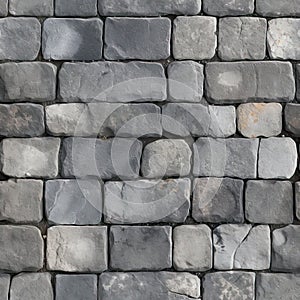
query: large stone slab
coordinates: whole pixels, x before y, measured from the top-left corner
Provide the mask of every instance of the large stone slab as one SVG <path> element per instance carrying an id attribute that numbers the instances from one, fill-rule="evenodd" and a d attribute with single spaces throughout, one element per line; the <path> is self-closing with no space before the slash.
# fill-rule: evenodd
<path id="1" fill-rule="evenodd" d="M 283 16 L 300 16 L 300 5 L 299 1 L 279 0 L 256 0 L 256 12 L 261 15 L 270 17 Z"/>
<path id="2" fill-rule="evenodd" d="M 6 274 L 0 274 L 0 289 L 1 293 L 0 296 L 0 300 L 8 300 L 9 295 L 10 281 L 10 275 Z"/>
<path id="3" fill-rule="evenodd" d="M 285 129 L 291 133 L 296 136 L 300 136 L 300 104 L 290 103 L 285 106 L 284 115 L 285 125 Z"/>
<path id="4" fill-rule="evenodd" d="M 51 16 L 53 15 L 54 5 L 54 0 L 10 0 L 9 5 L 9 11 L 11 15 L 18 16 Z"/>
<path id="5" fill-rule="evenodd" d="M 55 15 L 58 16 L 87 17 L 92 16 L 96 16 L 97 14 L 97 0 L 86 0 L 83 2 L 80 0 L 56 0 L 55 5 Z"/>
<path id="6" fill-rule="evenodd" d="M 228 16 L 245 15 L 252 14 L 254 10 L 254 0 L 237 0 L 233 1 L 229 0 L 203 0 L 203 10 L 206 14 L 218 16 Z"/>

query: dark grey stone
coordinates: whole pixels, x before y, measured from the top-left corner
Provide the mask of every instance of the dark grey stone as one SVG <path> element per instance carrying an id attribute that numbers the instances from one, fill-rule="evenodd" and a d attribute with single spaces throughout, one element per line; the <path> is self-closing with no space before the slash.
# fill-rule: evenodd
<path id="1" fill-rule="evenodd" d="M 206 14 L 218 16 L 228 16 L 245 15 L 252 14 L 254 10 L 254 0 L 237 0 L 233 1 L 229 0 L 203 0 L 203 10 Z"/>
<path id="2" fill-rule="evenodd" d="M 0 0 L 0 16 L 2 17 L 7 16 L 8 12 L 8 0 Z"/>
<path id="3" fill-rule="evenodd" d="M 296 67 L 296 82 L 297 90 L 296 97 L 299 103 L 300 101 L 300 64 L 297 64 Z"/>
<path id="4" fill-rule="evenodd" d="M 55 15 L 58 16 L 73 16 L 71 17 L 77 16 L 87 17 L 90 16 L 96 16 L 97 14 L 97 0 L 84 0 L 86 1 L 78 0 L 55 0 Z"/>
<path id="5" fill-rule="evenodd" d="M 285 129 L 290 132 L 294 135 L 296 136 L 300 136 L 300 104 L 290 103 L 286 105 L 284 113 L 285 125 Z"/>
<path id="6" fill-rule="evenodd" d="M 10 275 L 6 274 L 0 274 L 0 300 L 8 300 L 10 283 Z"/>
<path id="7" fill-rule="evenodd" d="M 54 1 L 56 0 L 9 0 L 9 10 L 10 14 L 17 16 L 51 16 L 53 15 L 54 5 Z"/>
<path id="8" fill-rule="evenodd" d="M 299 1 L 279 0 L 256 0 L 256 13 L 257 13 L 263 16 L 273 17 L 280 16 L 300 16 L 300 3 Z"/>
<path id="9" fill-rule="evenodd" d="M 296 182 L 295 185 L 295 192 L 296 208 L 296 216 L 300 221 L 300 182 Z"/>

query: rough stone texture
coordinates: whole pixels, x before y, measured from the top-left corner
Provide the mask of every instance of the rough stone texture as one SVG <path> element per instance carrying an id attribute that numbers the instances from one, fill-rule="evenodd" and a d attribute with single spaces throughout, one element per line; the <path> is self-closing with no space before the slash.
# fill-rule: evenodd
<path id="1" fill-rule="evenodd" d="M 300 225 L 289 225 L 287 226 L 273 231 L 272 254 L 272 263 L 271 267 L 273 271 L 294 272 L 300 272 L 300 255 L 299 251 L 300 243 Z"/>
<path id="2" fill-rule="evenodd" d="M 261 140 L 260 145 L 259 151 L 258 170 L 258 177 L 265 179 L 287 179 L 291 178 L 294 174 L 297 167 L 297 150 L 296 143 L 290 138 L 274 138 L 270 138 Z"/>
<path id="3" fill-rule="evenodd" d="M 161 101 L 167 99 L 166 88 L 166 79 L 162 65 L 158 63 L 136 62 L 123 63 L 119 62 L 96 62 L 94 63 L 64 63 L 59 73 L 60 95 L 63 100 L 71 102 L 77 101 L 88 102 L 129 102 L 136 101 L 140 102 L 151 101 Z"/>
<path id="4" fill-rule="evenodd" d="M 51 16 L 53 15 L 54 5 L 54 1 L 56 0 L 9 0 L 9 10 L 10 14 L 17 16 Z"/>
<path id="5" fill-rule="evenodd" d="M 112 269 L 125 271 L 136 270 L 161 270 L 173 267 L 172 266 L 172 228 L 169 226 L 142 226 L 112 226 L 110 229 L 110 266 Z"/>
<path id="6" fill-rule="evenodd" d="M 25 179 L 13 180 L 11 179 L 7 181 L 0 181 L 0 221 L 6 221 L 18 223 L 26 222 L 39 223 L 43 218 L 43 182 L 39 180 L 23 180 Z"/>
<path id="7" fill-rule="evenodd" d="M 212 247 L 211 232 L 210 228 L 206 225 L 182 225 L 174 228 L 173 235 L 174 246 L 173 255 L 173 260 L 174 268 L 179 271 L 186 271 L 201 272 L 206 271 L 212 268 Z"/>
<path id="8" fill-rule="evenodd" d="M 97 0 L 86 0 L 83 2 L 80 0 L 55 0 L 55 12 L 56 16 L 78 16 L 82 17 L 95 16 L 97 15 Z"/>
<path id="9" fill-rule="evenodd" d="M 131 181 L 115 182 L 107 182 L 105 185 L 104 217 L 106 223 L 126 224 L 160 222 L 164 222 L 181 223 L 185 221 L 189 213 L 190 203 L 190 192 L 191 184 L 189 179 L 169 179 L 167 180 L 152 181 L 148 180 Z"/>
<path id="10" fill-rule="evenodd" d="M 240 15 L 245 15 L 253 13 L 254 9 L 254 0 L 237 0 L 233 1 L 229 0 L 203 0 L 203 10 L 206 14 L 218 16 L 225 16 L 229 15 L 233 16 Z"/>
<path id="11" fill-rule="evenodd" d="M 7 274 L 0 274 L 0 300 L 8 300 L 9 291 L 10 283 L 10 276 Z"/>
<path id="12" fill-rule="evenodd" d="M 295 206 L 296 210 L 296 216 L 300 221 L 300 182 L 296 182 L 295 185 L 295 192 L 296 208 Z"/>
<path id="13" fill-rule="evenodd" d="M 214 268 L 219 270 L 236 269 L 242 269 L 261 270 L 270 268 L 271 250 L 270 228 L 265 225 L 261 225 L 254 227 L 248 224 L 225 224 L 217 227 L 214 231 L 213 237 L 214 243 Z"/>
<path id="14" fill-rule="evenodd" d="M 100 280 L 99 287 L 101 298 L 103 300 L 139 300 L 143 299 L 160 300 L 162 299 L 167 300 L 187 300 L 193 298 L 200 300 L 200 291 L 201 285 L 200 280 L 197 276 L 188 273 L 158 272 L 153 273 L 149 272 L 127 273 L 115 273 L 104 273 L 100 275 Z"/>
<path id="15" fill-rule="evenodd" d="M 8 12 L 8 0 L 0 0 L 0 16 L 2 17 L 7 16 Z"/>
<path id="16" fill-rule="evenodd" d="M 256 12 L 261 15 L 270 17 L 283 16 L 300 16 L 300 5 L 299 1 L 293 1 L 271 0 L 256 0 Z"/>
<path id="17" fill-rule="evenodd" d="M 226 63 L 214 62 L 206 64 L 206 95 L 208 100 L 213 103 L 219 104 L 226 103 L 257 102 L 265 101 L 272 102 L 288 102 L 294 99 L 295 91 L 295 85 L 293 71 L 291 63 L 285 62 L 264 61 L 262 62 L 230 62 Z"/>
<path id="18" fill-rule="evenodd" d="M 285 129 L 290 132 L 294 135 L 296 136 L 300 136 L 300 104 L 299 104 L 290 103 L 285 106 L 284 116 L 285 122 Z"/>
<path id="19" fill-rule="evenodd" d="M 217 24 L 216 19 L 212 17 L 203 16 L 199 16 L 187 17 L 181 16 L 183 17 L 178 17 L 174 20 L 173 39 L 173 54 L 176 59 L 193 59 L 197 60 L 210 59 L 215 55 L 217 44 L 216 30 Z"/>
<path id="20" fill-rule="evenodd" d="M 22 226 L 4 225 L 0 225 L 0 267 L 1 271 L 5 271 L 14 273 L 18 273 L 22 271 L 37 271 L 43 267 L 43 251 L 44 253 L 43 241 L 40 230 L 38 228 L 31 226 Z"/>
<path id="21" fill-rule="evenodd" d="M 225 222 L 240 223 L 244 221 L 243 202 L 243 187 L 244 185 L 242 180 L 227 178 L 199 178 L 194 180 L 192 216 L 198 222 L 205 222 L 220 223 Z"/>
<path id="22" fill-rule="evenodd" d="M 231 17 L 227 18 L 221 18 L 219 22 L 219 36 L 218 40 L 219 44 L 218 52 L 221 59 L 224 60 L 239 60 L 243 59 L 260 60 L 265 59 L 266 49 L 266 42 L 267 22 L 264 18 L 242 17 Z"/>
<path id="23" fill-rule="evenodd" d="M 259 142 L 258 139 L 248 139 L 238 138 L 240 139 L 233 138 L 225 139 L 199 138 L 194 144 L 193 148 L 194 150 L 194 166 L 193 173 L 197 176 L 205 176 L 222 177 L 226 176 L 231 177 L 236 177 L 244 179 L 249 178 L 256 178 L 257 168 L 257 158 Z"/>
<path id="24" fill-rule="evenodd" d="M 171 177 L 174 176 L 179 176 L 181 177 L 189 175 L 191 168 L 191 160 L 192 152 L 188 144 L 183 140 L 167 139 L 162 140 L 158 140 L 148 144 L 144 149 L 142 159 L 141 172 L 142 170 L 143 177 L 150 178 L 159 178 L 167 176 Z"/>
<path id="25" fill-rule="evenodd" d="M 46 182 L 45 197 L 45 210 L 48 221 L 58 224 L 68 224 L 81 225 L 96 224 L 100 223 L 102 215 L 102 189 L 99 181 L 93 180 L 52 180 Z"/>
<path id="26" fill-rule="evenodd" d="M 87 226 L 83 227 L 67 226 L 56 226 L 48 229 L 47 238 L 47 268 L 52 271 L 77 272 L 101 272 L 107 270 L 107 228 L 103 226 Z"/>
<path id="27" fill-rule="evenodd" d="M 10 292 L 10 300 L 42 300 L 40 299 L 47 300 L 54 300 L 53 290 L 51 282 L 51 275 L 48 273 L 21 273 L 13 278 L 11 283 Z"/>
<path id="28" fill-rule="evenodd" d="M 300 64 L 297 64 L 296 67 L 296 80 L 297 90 L 296 97 L 299 103 L 300 101 Z"/>
<path id="29" fill-rule="evenodd" d="M 58 173 L 58 156 L 60 145 L 60 139 L 56 138 L 47 137 L 43 138 L 15 139 L 8 138 L 1 141 L 1 160 L 2 172 L 8 176 L 17 177 L 30 177 L 47 178 L 56 177 Z"/>
<path id="30" fill-rule="evenodd" d="M 237 123 L 239 132 L 244 136 L 249 138 L 253 138 L 261 136 L 266 137 L 276 136 L 280 134 L 282 130 L 282 108 L 281 104 L 277 103 L 246 103 L 240 105 L 237 109 Z"/>
<path id="31" fill-rule="evenodd" d="M 24 62 L 20 63 L 5 63 L 0 65 L 0 78 L 1 82 L 0 91 L 0 101 L 6 102 L 32 101 L 41 102 L 54 100 L 56 96 L 56 72 L 57 68 L 53 64 L 41 62 Z"/>

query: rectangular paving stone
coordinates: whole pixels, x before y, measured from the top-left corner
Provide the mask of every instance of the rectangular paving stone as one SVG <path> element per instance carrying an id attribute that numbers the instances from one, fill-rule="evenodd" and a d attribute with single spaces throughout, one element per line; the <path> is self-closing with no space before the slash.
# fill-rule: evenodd
<path id="1" fill-rule="evenodd" d="M 6 274 L 0 274 L 0 300 L 8 300 L 10 283 L 10 275 Z"/>
<path id="2" fill-rule="evenodd" d="M 292 103 L 288 103 L 285 107 L 284 113 L 285 129 L 289 132 L 296 136 L 300 136 L 300 104 Z"/>
<path id="3" fill-rule="evenodd" d="M 237 0 L 233 1 L 229 0 L 203 0 L 203 10 L 206 14 L 210 15 L 219 16 L 228 16 L 245 15 L 252 14 L 254 10 L 254 0 Z"/>
<path id="4" fill-rule="evenodd" d="M 295 193 L 296 209 L 296 216 L 300 221 L 300 182 L 296 182 L 295 185 Z"/>
<path id="5" fill-rule="evenodd" d="M 83 2 L 80 0 L 55 0 L 55 15 L 58 16 L 87 17 L 92 16 L 96 16 L 97 14 L 97 0 L 86 0 Z"/>
<path id="6" fill-rule="evenodd" d="M 300 5 L 299 1 L 279 0 L 256 0 L 256 11 L 259 15 L 271 17 L 282 16 L 300 16 Z"/>
<path id="7" fill-rule="evenodd" d="M 8 12 L 8 0 L 0 0 L 0 16 L 2 17 L 7 16 Z"/>
<path id="8" fill-rule="evenodd" d="M 54 7 L 54 1 L 56 0 L 9 0 L 9 13 L 15 16 L 51 16 L 53 15 Z"/>

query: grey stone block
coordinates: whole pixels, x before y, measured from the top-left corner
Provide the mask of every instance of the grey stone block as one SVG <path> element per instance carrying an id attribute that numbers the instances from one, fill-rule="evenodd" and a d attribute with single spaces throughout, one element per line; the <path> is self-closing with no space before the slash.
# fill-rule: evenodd
<path id="1" fill-rule="evenodd" d="M 297 166 L 297 156 L 298 158 L 296 143 L 290 138 L 279 138 L 274 137 L 266 139 L 262 139 L 260 143 L 259 153 L 258 168 L 258 174 L 259 178 L 268 179 L 287 179 L 291 178 L 294 174 L 296 170 Z"/>
<path id="2" fill-rule="evenodd" d="M 258 102 L 264 101 L 273 102 L 288 102 L 294 100 L 295 90 L 295 83 L 292 66 L 289 62 L 266 61 L 262 62 L 227 62 L 222 63 L 218 62 L 214 62 L 206 64 L 206 94 L 207 98 L 210 102 L 218 104 L 227 103 Z"/>
<path id="3" fill-rule="evenodd" d="M 54 4 L 53 2 L 56 0 L 10 0 L 9 3 L 9 10 L 10 14 L 17 16 L 53 16 Z"/>
<path id="4" fill-rule="evenodd" d="M 0 300 L 8 300 L 9 294 L 10 280 L 10 276 L 7 274 L 0 274 Z"/>
<path id="5" fill-rule="evenodd" d="M 1 143 L 1 158 L 2 172 L 8 176 L 17 177 L 30 177 L 47 178 L 56 177 L 58 173 L 58 156 L 60 145 L 60 139 L 56 138 L 45 137 L 43 138 L 15 139 L 4 139 Z"/>
<path id="6" fill-rule="evenodd" d="M 279 0 L 256 0 L 256 12 L 261 15 L 270 17 L 283 16 L 300 16 L 300 5 L 299 1 Z"/>
<path id="7" fill-rule="evenodd" d="M 0 0 L 0 16 L 2 17 L 7 16 L 8 12 L 8 0 Z"/>
<path id="8" fill-rule="evenodd" d="M 182 16 L 178 17 L 174 20 L 173 39 L 173 54 L 176 59 L 192 59 L 196 60 L 211 59 L 215 54 L 216 49 L 217 45 L 216 29 L 217 25 L 216 18 L 204 16 L 200 16 L 186 17 Z"/>
<path id="9" fill-rule="evenodd" d="M 56 1 L 55 6 L 55 15 L 58 16 L 73 16 L 71 17 L 78 16 L 85 17 L 92 16 L 96 16 L 97 14 L 97 0 L 85 0 L 84 2 L 80 0 L 54 0 Z"/>
<path id="10" fill-rule="evenodd" d="M 58 60 L 98 60 L 102 58 L 102 38 L 103 22 L 98 18 L 83 19 L 49 18 L 44 22 L 43 27 L 42 50 L 44 59 L 51 60 L 49 59 Z"/>
<path id="11" fill-rule="evenodd" d="M 133 270 L 161 270 L 173 267 L 172 266 L 172 228 L 169 226 L 112 226 L 110 229 L 110 265 L 111 269 L 128 271 Z"/>
<path id="12" fill-rule="evenodd" d="M 218 16 L 229 16 L 227 15 L 234 16 L 245 15 L 252 14 L 254 10 L 254 0 L 237 0 L 233 1 L 229 0 L 203 0 L 203 10 L 206 14 Z"/>
<path id="13" fill-rule="evenodd" d="M 40 222 L 43 218 L 43 182 L 39 180 L 26 180 L 22 179 L 16 180 L 11 180 L 6 181 L 0 181 L 0 221 L 8 221 L 18 223 L 29 222 L 36 223 Z"/>
<path id="14" fill-rule="evenodd" d="M 43 266 L 43 254 L 44 250 L 43 241 L 40 230 L 38 228 L 31 226 L 22 226 L 4 225 L 0 225 L 0 270 L 14 273 L 18 273 L 22 271 L 36 271 L 40 270 Z"/>
<path id="15" fill-rule="evenodd" d="M 300 104 L 290 103 L 285 106 L 284 116 L 285 118 L 285 129 L 291 133 L 296 136 L 300 136 Z"/>
<path id="16" fill-rule="evenodd" d="M 300 182 L 296 182 L 295 185 L 295 192 L 296 208 L 295 206 L 296 212 L 296 216 L 300 221 Z"/>
<path id="17" fill-rule="evenodd" d="M 101 272 L 107 270 L 107 228 L 103 226 L 84 226 L 80 227 L 70 226 L 55 226 L 48 229 L 47 236 L 47 269 L 52 271 L 77 272 L 87 273 L 92 272 Z"/>
<path id="18" fill-rule="evenodd" d="M 296 80 L 297 90 L 296 97 L 299 103 L 300 101 L 300 64 L 297 64 L 296 67 Z"/>
<path id="19" fill-rule="evenodd" d="M 244 185 L 242 180 L 227 178 L 199 178 L 194 180 L 193 201 L 192 217 L 198 222 L 204 222 L 221 223 L 225 222 L 240 223 L 244 222 L 243 201 L 243 187 Z"/>
<path id="20" fill-rule="evenodd" d="M 105 40 L 104 55 L 106 59 L 113 60 L 139 59 L 150 60 L 154 60 L 167 59 L 170 55 L 171 21 L 167 18 L 109 18 L 106 19 L 105 26 Z"/>
<path id="21" fill-rule="evenodd" d="M 150 223 L 155 222 L 162 222 L 183 223 L 186 219 L 189 213 L 190 203 L 190 192 L 191 184 L 189 179 L 170 179 L 166 180 L 153 181 L 147 180 L 115 182 L 107 182 L 105 185 L 104 208 L 104 217 L 106 223 L 121 224 Z"/>

